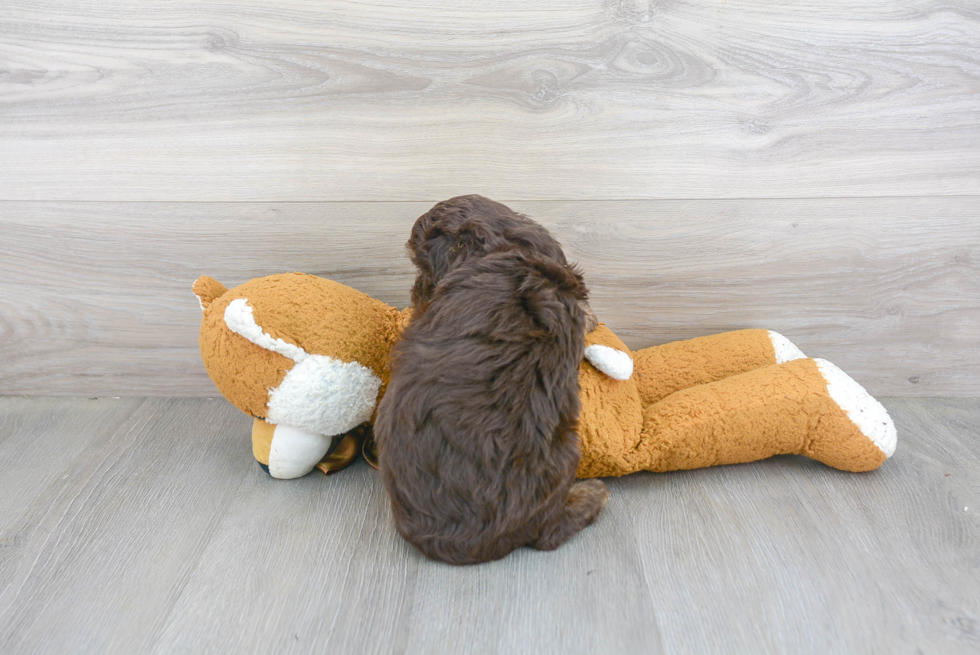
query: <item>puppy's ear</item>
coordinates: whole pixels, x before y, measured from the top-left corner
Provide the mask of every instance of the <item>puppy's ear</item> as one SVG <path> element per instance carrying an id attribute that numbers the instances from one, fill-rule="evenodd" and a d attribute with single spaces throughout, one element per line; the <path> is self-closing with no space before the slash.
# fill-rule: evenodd
<path id="1" fill-rule="evenodd" d="M 569 328 L 578 328 L 584 337 L 585 314 L 581 304 L 587 299 L 587 292 L 581 274 L 572 267 L 547 259 L 529 257 L 530 270 L 518 287 L 518 292 L 522 305 L 536 324 L 550 337 L 559 336 L 568 332 Z"/>
<path id="2" fill-rule="evenodd" d="M 430 299 L 438 282 L 448 272 L 450 265 L 449 257 L 452 239 L 440 226 L 444 209 L 440 203 L 418 218 L 413 226 L 410 237 L 406 245 L 407 252 L 418 273 L 411 294 L 412 303 L 415 308 L 419 308 Z"/>
<path id="3" fill-rule="evenodd" d="M 587 301 L 588 293 L 582 273 L 575 265 L 563 263 L 548 257 L 530 256 L 526 259 L 536 272 L 562 292 L 570 295 L 579 301 Z"/>
<path id="4" fill-rule="evenodd" d="M 409 256 L 418 271 L 411 293 L 413 307 L 419 308 L 431 298 L 436 285 L 448 270 L 448 262 L 446 255 L 445 239 L 441 237 L 431 240 L 425 238 L 424 234 L 416 235 L 413 230 L 413 235 L 406 246 Z"/>
<path id="5" fill-rule="evenodd" d="M 406 248 L 418 271 L 417 279 L 412 291 L 413 306 L 419 307 L 430 299 L 441 279 L 462 262 L 471 256 L 488 251 L 488 242 L 494 235 L 483 222 L 473 217 L 473 204 L 475 196 L 463 196 L 438 203 L 416 221 Z"/>

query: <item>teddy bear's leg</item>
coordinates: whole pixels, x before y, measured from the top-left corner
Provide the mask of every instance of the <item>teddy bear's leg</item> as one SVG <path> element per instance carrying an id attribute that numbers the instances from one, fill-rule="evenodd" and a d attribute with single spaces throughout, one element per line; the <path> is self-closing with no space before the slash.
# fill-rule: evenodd
<path id="1" fill-rule="evenodd" d="M 857 383 L 835 366 L 823 360 L 800 359 L 755 370 L 677 392 L 645 408 L 643 430 L 639 445 L 631 455 L 631 470 L 670 471 L 753 461 L 779 454 L 802 454 L 838 469 L 857 472 L 875 469 L 894 452 L 896 441 L 895 428 L 886 410 Z"/>
<path id="2" fill-rule="evenodd" d="M 749 329 L 723 333 L 660 345 L 633 352 L 634 372 L 644 404 L 654 403 L 680 390 L 715 381 L 764 367 L 804 358 L 804 354 L 790 340 L 775 332 L 762 329 Z"/>
<path id="3" fill-rule="evenodd" d="M 271 424 L 255 418 L 252 432 L 253 454 L 258 462 L 264 466 L 272 477 L 280 479 L 289 479 L 301 477 L 311 471 L 321 460 L 331 447 L 333 439 L 327 436 L 311 434 L 289 426 Z"/>

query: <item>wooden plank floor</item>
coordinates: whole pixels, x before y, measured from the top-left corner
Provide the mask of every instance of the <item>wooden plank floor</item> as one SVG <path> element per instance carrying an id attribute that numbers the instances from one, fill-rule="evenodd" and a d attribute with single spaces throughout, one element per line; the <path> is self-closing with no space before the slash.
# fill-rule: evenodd
<path id="1" fill-rule="evenodd" d="M 249 420 L 221 399 L 0 399 L 0 615 L 0 653 L 178 653 L 182 652 L 497 653 L 977 653 L 980 644 L 980 399 L 885 399 L 900 431 L 899 452 L 876 473 L 847 475 L 797 457 L 690 472 L 638 475 L 611 481 L 612 499 L 598 522 L 553 554 L 522 550 L 497 563 L 459 569 L 426 561 L 395 534 L 378 475 L 361 462 L 331 478 L 316 474 L 291 482 L 270 480 L 252 461 L 247 439 Z"/>

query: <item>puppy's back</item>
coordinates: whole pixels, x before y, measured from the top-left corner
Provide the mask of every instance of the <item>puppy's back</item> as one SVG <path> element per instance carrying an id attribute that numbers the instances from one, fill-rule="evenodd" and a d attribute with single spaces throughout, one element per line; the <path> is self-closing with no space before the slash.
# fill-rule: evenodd
<path id="1" fill-rule="evenodd" d="M 569 494 L 580 455 L 574 427 L 578 413 L 578 369 L 583 350 L 585 321 L 580 304 L 587 294 L 580 275 L 566 264 L 516 251 L 491 254 L 448 272 L 411 324 L 397 350 L 392 380 L 379 408 L 375 429 L 381 452 L 381 470 L 399 532 L 429 557 L 455 563 L 470 563 L 496 559 L 525 544 L 554 548 L 594 519 L 605 500 L 604 488 L 597 481 Z M 572 500 L 592 514 L 573 530 L 564 516 Z"/>

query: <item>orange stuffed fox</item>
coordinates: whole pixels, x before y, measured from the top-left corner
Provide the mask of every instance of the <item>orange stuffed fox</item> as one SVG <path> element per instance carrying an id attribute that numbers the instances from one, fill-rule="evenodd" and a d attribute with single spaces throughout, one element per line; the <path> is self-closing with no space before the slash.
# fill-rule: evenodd
<path id="1" fill-rule="evenodd" d="M 762 329 L 742 330 L 631 351 L 602 323 L 586 337 L 585 359 L 580 368 L 581 410 L 578 424 L 582 453 L 578 477 L 618 476 L 642 470 L 667 471 L 753 461 L 779 454 L 802 454 L 843 471 L 874 470 L 896 450 L 896 430 L 884 407 L 841 370 L 826 360 L 808 359 L 782 335 Z M 325 473 L 339 469 L 355 457 L 357 440 L 349 433 L 371 420 L 389 379 L 389 356 L 409 318 L 409 310 L 400 311 L 342 284 L 314 276 L 294 273 L 257 278 L 230 290 L 212 278 L 201 276 L 192 287 L 204 309 L 199 344 L 210 377 L 227 400 L 253 417 L 253 454 L 274 478 L 296 478 L 319 466 Z"/>

